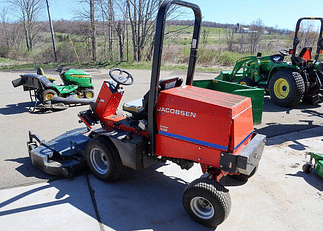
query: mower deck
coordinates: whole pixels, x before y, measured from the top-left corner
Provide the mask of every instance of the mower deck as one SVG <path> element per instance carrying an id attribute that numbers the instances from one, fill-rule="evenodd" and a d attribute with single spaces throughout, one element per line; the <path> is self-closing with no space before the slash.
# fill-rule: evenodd
<path id="1" fill-rule="evenodd" d="M 88 128 L 79 128 L 67 132 L 63 134 L 48 142 L 41 140 L 37 135 L 29 133 L 29 142 L 27 142 L 29 154 L 30 155 L 32 164 L 36 167 L 49 174 L 54 175 L 62 175 L 66 177 L 72 177 L 76 171 L 80 170 L 86 165 L 85 160 L 82 154 L 82 150 L 84 150 L 86 145 L 91 138 L 84 134 L 88 133 Z"/>

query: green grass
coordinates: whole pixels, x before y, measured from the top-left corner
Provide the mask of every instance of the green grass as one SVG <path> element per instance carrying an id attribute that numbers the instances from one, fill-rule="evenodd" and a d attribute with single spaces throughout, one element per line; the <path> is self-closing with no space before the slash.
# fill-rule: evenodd
<path id="1" fill-rule="evenodd" d="M 46 69 L 55 69 L 60 66 L 64 65 L 71 68 L 84 69 L 89 69 L 108 68 L 106 69 L 115 68 L 121 68 L 126 70 L 129 69 L 135 69 L 150 70 L 152 65 L 150 62 L 115 62 L 111 63 L 105 62 L 93 62 L 91 63 L 58 63 L 36 64 L 31 63 L 25 64 L 16 64 L 10 65 L 0 66 L 0 71 L 18 71 L 31 70 L 35 70 L 39 67 Z M 161 64 L 161 70 L 187 70 L 187 65 L 171 65 Z M 197 64 L 196 69 L 197 71 L 214 72 L 218 72 L 222 70 L 221 68 L 208 67 L 198 66 Z"/>
<path id="2" fill-rule="evenodd" d="M 5 58 L 1 57 L 0 58 L 0 66 L 3 65 L 13 64 L 18 63 L 18 61 Z"/>
<path id="3" fill-rule="evenodd" d="M 41 64 L 35 64 L 0 58 L 0 71 L 21 70 L 34 70 L 38 67 L 45 69 L 54 69 L 60 65 L 64 65 L 73 68 L 81 69 L 102 68 L 110 68 L 117 67 L 125 69 L 142 69 L 151 70 L 151 62 L 132 62 L 132 45 L 129 46 L 129 62 L 108 62 L 104 61 L 98 62 L 90 62 L 90 45 L 89 40 L 80 35 L 67 35 L 63 33 L 56 33 L 58 56 L 65 58 L 60 60 L 67 63 L 44 63 L 53 61 L 52 53 L 51 40 L 48 33 L 43 33 L 42 43 L 36 45 L 32 52 L 25 52 L 19 58 L 27 60 L 38 60 Z M 232 67 L 238 59 L 250 55 L 226 51 L 225 32 L 228 29 L 222 28 L 201 27 L 201 31 L 196 70 L 201 71 L 220 71 L 223 69 L 227 69 Z M 164 43 L 171 46 L 175 44 L 174 49 L 177 53 L 173 55 L 169 52 L 163 62 L 168 64 L 162 64 L 161 70 L 186 70 L 189 57 L 193 26 L 167 26 L 165 38 Z M 287 35 L 272 35 L 263 35 L 263 41 L 275 44 L 279 43 L 291 45 L 290 37 Z M 97 36 L 98 51 L 97 49 L 98 60 L 106 60 L 110 58 L 110 54 L 103 50 L 104 40 L 103 36 Z M 119 59 L 117 45 L 113 43 L 113 56 L 114 60 Z M 277 51 L 272 52 L 269 48 L 264 47 L 261 51 L 264 55 L 277 53 Z M 84 63 L 75 63 L 82 60 Z M 240 36 L 240 34 L 236 34 L 236 38 Z M 126 57 L 126 46 L 124 50 Z M 274 45 L 273 49 L 278 50 Z M 69 55 L 73 57 L 68 59 Z"/>

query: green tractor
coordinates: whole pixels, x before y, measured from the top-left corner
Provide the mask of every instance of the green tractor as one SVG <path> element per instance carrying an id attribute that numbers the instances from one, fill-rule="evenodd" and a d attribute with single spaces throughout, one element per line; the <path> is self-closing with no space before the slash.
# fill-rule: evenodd
<path id="1" fill-rule="evenodd" d="M 43 110 L 62 109 L 66 109 L 68 105 L 89 104 L 94 100 L 94 90 L 91 74 L 81 70 L 69 69 L 62 66 L 56 69 L 58 72 L 64 84 L 54 84 L 55 78 L 48 77 L 41 68 L 37 68 L 37 74 L 25 74 L 20 76 L 20 78 L 13 80 L 12 83 L 14 87 L 23 86 L 23 91 L 29 91 L 31 102 L 35 104 L 29 108 L 30 110 L 33 106 L 33 111 L 36 109 Z"/>
<path id="2" fill-rule="evenodd" d="M 318 62 L 319 55 L 323 49 L 323 41 L 322 37 L 323 33 L 323 18 L 313 18 L 305 17 L 298 20 L 296 26 L 295 34 L 293 42 L 293 49 L 287 50 L 280 50 L 278 54 L 266 56 L 262 57 L 260 52 L 255 56 L 250 56 L 242 58 L 237 61 L 233 71 L 222 71 L 216 79 L 233 82 L 237 82 L 244 85 L 255 86 L 264 88 L 271 98 L 273 102 L 277 105 L 285 107 L 292 107 L 302 100 L 308 103 L 317 104 L 323 101 L 322 93 L 323 91 L 322 85 L 323 81 L 323 63 Z M 300 43 L 299 35 L 300 29 L 300 25 L 303 20 L 318 20 L 320 23 L 320 30 L 318 38 L 316 52 L 313 60 L 311 56 L 312 52 L 312 47 L 308 47 L 304 46 L 300 51 L 298 56 L 296 55 L 297 47 Z M 284 57 L 290 55 L 291 55 L 291 62 L 284 61 Z"/>
<path id="3" fill-rule="evenodd" d="M 82 70 L 65 68 L 63 65 L 55 70 L 58 71 L 62 81 L 63 81 L 63 85 L 57 85 L 53 84 L 42 92 L 40 100 L 45 101 L 51 100 L 53 96 L 57 95 L 62 97 L 66 97 L 72 94 L 76 94 L 78 98 L 93 98 L 94 94 L 91 74 Z M 37 75 L 45 76 L 44 72 L 41 68 L 37 68 Z M 55 79 L 50 77 L 46 77 L 53 83 Z"/>

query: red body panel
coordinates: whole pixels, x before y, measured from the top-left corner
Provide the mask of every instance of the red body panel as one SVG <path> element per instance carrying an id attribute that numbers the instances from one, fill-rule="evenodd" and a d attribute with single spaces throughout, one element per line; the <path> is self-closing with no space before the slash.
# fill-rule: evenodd
<path id="1" fill-rule="evenodd" d="M 142 131 L 136 130 L 136 128 L 130 126 L 127 120 L 127 117 L 123 116 L 113 115 L 109 115 L 111 116 L 106 116 L 102 121 L 104 125 L 104 127 L 108 129 L 109 128 L 119 129 L 123 131 L 130 132 L 136 135 L 142 136 L 143 137 L 148 138 L 148 132 L 146 131 Z"/>
<path id="2" fill-rule="evenodd" d="M 123 91 L 117 92 L 113 92 L 109 89 L 109 85 L 105 82 L 103 82 L 102 86 L 96 101 L 97 106 L 96 107 L 95 111 L 99 118 L 103 118 L 107 116 L 114 115 L 115 115 L 117 109 L 121 100 L 123 93 Z"/>
<path id="3" fill-rule="evenodd" d="M 232 138 L 229 147 L 229 152 L 235 153 L 239 153 L 240 150 L 250 141 L 253 131 L 253 124 L 254 123 L 250 122 L 250 117 L 252 121 L 252 108 L 248 108 L 248 109 L 240 113 L 237 117 L 233 118 L 233 123 L 231 135 Z"/>
<path id="4" fill-rule="evenodd" d="M 174 158 L 192 160 L 199 163 L 219 168 L 221 152 L 237 153 L 250 141 L 253 130 L 251 99 L 246 97 L 219 92 L 187 85 L 188 86 L 179 87 L 161 91 L 158 97 L 156 108 L 156 124 L 158 132 L 156 135 L 156 155 Z M 97 100 L 96 113 L 107 130 L 118 129 L 148 138 L 148 132 L 137 130 L 129 124 L 125 116 L 117 116 L 116 111 L 124 92 L 113 92 L 107 83 L 103 83 L 102 87 Z"/>
<path id="5" fill-rule="evenodd" d="M 231 152 L 239 150 L 250 140 L 250 136 L 253 130 L 251 102 L 250 98 L 191 86 L 185 86 L 162 91 L 160 92 L 156 107 L 156 116 L 158 133 L 156 137 L 156 155 L 194 160 L 198 162 L 207 163 L 217 167 L 219 163 L 219 156 L 222 151 Z"/>

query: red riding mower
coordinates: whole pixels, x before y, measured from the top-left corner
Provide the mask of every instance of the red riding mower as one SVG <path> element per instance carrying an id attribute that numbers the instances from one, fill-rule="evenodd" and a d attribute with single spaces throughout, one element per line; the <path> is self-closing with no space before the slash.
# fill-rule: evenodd
<path id="1" fill-rule="evenodd" d="M 155 42 L 150 89 L 142 99 L 132 101 L 123 105 L 123 110 L 129 112 L 131 116 L 118 115 L 116 111 L 124 92 L 120 86 L 133 84 L 133 78 L 128 72 L 118 69 L 112 69 L 109 74 L 114 81 L 107 81 L 103 83 L 96 102 L 90 105 L 90 109 L 79 113 L 79 117 L 86 125 L 88 129 L 78 129 L 68 132 L 57 138 L 47 143 L 43 141 L 36 135 L 30 134 L 29 151 L 33 164 L 48 173 L 55 174 L 71 175 L 85 161 L 95 176 L 104 181 L 116 181 L 122 177 L 127 168 L 138 170 L 144 169 L 158 161 L 171 161 L 177 164 L 183 169 L 190 169 L 194 163 L 199 163 L 205 174 L 188 185 L 184 192 L 182 200 L 184 208 L 192 218 L 198 222 L 208 226 L 215 227 L 224 221 L 230 212 L 231 202 L 229 192 L 219 182 L 222 176 L 229 175 L 234 175 L 242 178 L 251 176 L 255 171 L 259 163 L 265 144 L 265 136 L 256 134 L 253 129 L 251 99 L 243 96 L 235 95 L 192 86 L 201 22 L 201 12 L 197 5 L 177 0 L 167 0 L 160 7 L 157 18 Z M 186 85 L 180 77 L 171 77 L 159 81 L 162 49 L 166 14 L 169 7 L 174 4 L 191 8 L 195 15 L 195 22 Z M 96 130 L 91 127 L 99 123 L 101 127 Z"/>

